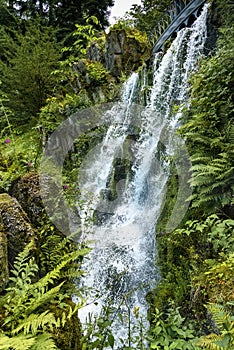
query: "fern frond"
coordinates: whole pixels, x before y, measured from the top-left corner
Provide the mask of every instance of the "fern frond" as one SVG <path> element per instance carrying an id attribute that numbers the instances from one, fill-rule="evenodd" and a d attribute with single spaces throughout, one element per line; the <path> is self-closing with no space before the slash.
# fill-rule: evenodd
<path id="1" fill-rule="evenodd" d="M 61 271 L 62 271 L 64 267 L 68 266 L 70 262 L 73 262 L 86 255 L 90 252 L 90 249 L 88 248 L 83 248 L 70 253 L 67 253 L 65 257 L 63 255 L 63 258 L 61 262 L 57 264 L 57 266 L 51 271 L 46 274 L 39 282 L 35 284 L 35 288 L 37 288 L 38 285 L 42 285 L 46 286 L 50 284 L 53 284 L 54 280 L 61 278 Z"/>
<path id="2" fill-rule="evenodd" d="M 196 345 L 197 345 L 203 348 L 204 347 L 206 348 L 204 349 L 215 350 L 224 350 L 225 348 L 219 346 L 217 343 L 218 342 L 222 339 L 220 335 L 217 335 L 212 333 L 202 338 L 198 341 Z M 228 350 L 227 347 L 226 350 Z"/>
<path id="3" fill-rule="evenodd" d="M 230 129 L 229 135 L 229 139 L 232 144 L 234 144 L 234 125 L 232 125 Z"/>
<path id="4" fill-rule="evenodd" d="M 37 336 L 37 342 L 32 346 L 30 350 L 57 350 L 58 348 L 55 343 L 50 333 L 44 333 Z"/>
<path id="5" fill-rule="evenodd" d="M 207 176 L 207 174 L 203 175 L 199 173 L 197 174 L 193 174 L 193 176 L 189 181 L 193 187 L 204 186 L 209 184 L 213 181 L 212 180 L 210 176 Z"/>
<path id="6" fill-rule="evenodd" d="M 234 322 L 231 321 L 231 317 L 229 313 L 227 313 L 224 307 L 220 305 L 216 304 L 209 304 L 207 308 L 210 311 L 215 322 L 221 329 L 223 326 L 227 330 L 231 328 L 232 324 L 234 325 Z M 234 334 L 233 335 L 234 337 Z"/>
<path id="7" fill-rule="evenodd" d="M 210 162 L 211 158 L 207 156 L 204 156 L 201 152 L 201 154 L 196 153 L 190 157 L 191 162 L 193 163 L 200 162 L 198 163 L 208 164 L 206 163 Z"/>
<path id="8" fill-rule="evenodd" d="M 30 242 L 15 260 L 14 271 L 10 283 L 5 295 L 0 297 L 0 307 L 2 308 L 4 317 L 1 321 L 2 330 L 6 333 L 0 333 L 0 350 L 37 350 L 42 349 L 44 350 L 57 349 L 54 341 L 48 331 L 52 331 L 61 325 L 64 326 L 67 321 L 75 314 L 80 306 L 78 303 L 73 309 L 66 300 L 71 297 L 72 288 L 71 283 L 72 278 L 80 276 L 83 272 L 77 268 L 76 272 L 74 268 L 79 266 L 82 257 L 87 254 L 90 250 L 85 248 L 76 250 L 71 247 L 63 254 L 58 264 L 43 277 L 38 280 L 38 267 L 34 259 L 30 255 L 34 246 L 34 242 Z M 54 314 L 49 310 L 60 303 L 64 309 L 63 315 L 56 319 Z M 61 290 L 65 283 L 67 288 L 65 291 Z M 66 243 L 61 243 L 61 247 L 65 244 Z"/>
<path id="9" fill-rule="evenodd" d="M 220 331 L 219 334 L 210 334 L 199 339 L 197 345 L 201 346 L 205 346 L 205 348 L 213 350 L 230 350 L 234 348 L 234 321 L 229 313 L 224 309 L 226 308 L 222 306 L 217 304 L 210 304 L 206 307 L 212 314 L 213 319 L 218 326 Z"/>
<path id="10" fill-rule="evenodd" d="M 197 134 L 197 135 L 192 133 L 188 133 L 187 137 L 188 136 L 193 136 L 193 142 L 195 142 L 206 146 L 209 145 L 210 145 L 210 138 L 208 137 Z M 190 134 L 192 135 L 189 135 Z"/>
<path id="11" fill-rule="evenodd" d="M 46 292 L 45 292 L 43 284 L 42 287 L 41 285 L 39 292 L 38 290 L 34 290 L 34 292 L 32 296 L 29 301 L 25 310 L 25 314 L 28 315 L 33 312 L 38 308 L 44 305 L 50 301 L 57 296 L 61 288 L 65 281 L 64 281 L 57 286 L 56 286 L 50 289 Z"/>
<path id="12" fill-rule="evenodd" d="M 193 199 L 195 198 L 197 200 L 192 203 L 192 207 L 196 208 L 201 207 L 201 206 L 210 202 L 214 202 L 219 203 L 220 201 L 220 197 L 219 195 L 215 195 L 211 194 L 213 195 L 200 196 L 199 198 L 199 195 L 194 196 Z"/>
<path id="13" fill-rule="evenodd" d="M 48 310 L 39 315 L 37 314 L 32 314 L 30 315 L 20 323 L 18 327 L 17 327 L 12 331 L 12 335 L 15 335 L 23 330 L 24 334 L 26 335 L 30 333 L 35 336 L 39 330 L 45 331 L 48 328 L 52 330 L 55 325 L 56 328 L 57 324 L 55 317 L 53 313 L 48 311 Z"/>
<path id="14" fill-rule="evenodd" d="M 34 240 L 32 240 L 24 247 L 23 251 L 19 253 L 17 257 L 15 259 L 13 273 L 16 277 L 24 270 L 27 263 L 28 263 L 30 252 L 34 249 L 35 245 L 35 244 Z"/>
<path id="15" fill-rule="evenodd" d="M 10 286 L 5 290 L 9 291 L 13 291 L 15 294 L 18 289 L 18 291 L 25 290 L 31 285 L 32 279 L 38 271 L 38 267 L 33 257 L 26 262 L 27 263 L 20 264 L 20 270 L 13 270 L 13 274 L 15 274 L 15 277 L 13 276 L 9 278 L 9 279 L 11 283 L 12 281 L 13 285 L 12 287 L 10 283 Z"/>
<path id="16" fill-rule="evenodd" d="M 0 350 L 30 350 L 32 346 L 36 343 L 36 339 L 37 338 L 24 335 L 20 335 L 16 337 L 11 338 L 3 334 L 0 334 Z"/>
<path id="17" fill-rule="evenodd" d="M 227 169 L 225 172 L 225 169 L 221 169 L 223 170 L 218 177 L 218 179 L 223 179 L 230 178 L 230 180 L 234 181 L 234 167 L 229 168 L 231 169 Z"/>

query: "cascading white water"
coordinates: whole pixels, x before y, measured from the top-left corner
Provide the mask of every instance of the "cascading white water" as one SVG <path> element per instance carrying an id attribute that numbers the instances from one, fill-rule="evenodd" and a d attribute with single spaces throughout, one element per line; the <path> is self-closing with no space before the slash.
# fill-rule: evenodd
<path id="1" fill-rule="evenodd" d="M 93 154 L 89 153 L 88 162 L 84 161 L 80 174 L 79 184 L 83 197 L 83 201 L 87 203 L 83 205 L 82 211 L 80 209 L 80 214 L 84 228 L 83 233 L 86 234 L 87 228 L 86 222 L 91 218 L 99 200 L 101 193 L 106 187 L 107 179 L 111 171 L 113 161 L 126 136 L 126 134 L 130 121 L 129 114 L 129 110 L 136 97 L 139 78 L 138 73 L 133 73 L 129 79 L 124 84 L 122 95 L 122 102 L 124 108 L 118 104 L 114 105 L 111 110 L 106 112 L 106 118 L 110 118 L 113 122 L 107 131 L 102 143 L 95 148 Z M 92 198 L 91 203 L 88 199 L 91 193 Z M 90 161 L 92 165 L 90 168 Z"/>
<path id="2" fill-rule="evenodd" d="M 154 265 L 155 257 L 155 226 L 162 201 L 164 188 L 168 178 L 168 163 L 159 158 L 159 143 L 163 144 L 165 150 L 163 155 L 172 154 L 174 132 L 177 126 L 180 113 L 172 115 L 172 105 L 184 103 L 187 95 L 187 82 L 190 75 L 196 68 L 197 61 L 201 57 L 206 39 L 206 18 L 209 5 L 205 5 L 202 13 L 191 28 L 185 28 L 180 31 L 168 51 L 160 61 L 159 55 L 155 56 L 153 83 L 146 107 L 135 105 L 139 79 L 137 74 L 133 73 L 123 87 L 122 103 L 112 108 L 107 114 L 113 121 L 102 142 L 95 151 L 86 161 L 80 181 L 80 189 L 84 199 L 87 192 L 93 193 L 93 202 L 82 209 L 81 215 L 85 221 L 94 212 L 102 212 L 105 218 L 98 223 L 86 226 L 81 239 L 90 241 L 93 249 L 83 267 L 89 272 L 83 281 L 84 285 L 99 291 L 100 297 L 97 301 L 98 305 L 90 304 L 79 312 L 79 316 L 84 323 L 89 312 L 101 312 L 102 305 L 106 305 L 108 301 L 117 308 L 122 305 L 120 309 L 123 315 L 136 307 L 140 307 L 140 314 L 147 318 L 147 304 L 145 300 L 146 293 L 155 286 L 157 278 L 157 270 Z M 116 185 L 117 199 L 108 202 L 106 198 L 102 199 L 112 173 L 115 159 L 121 153 L 131 166 L 131 176 L 120 179 Z M 112 326 L 116 329 L 112 332 L 122 338 L 127 337 L 127 326 L 123 323 L 115 321 Z M 129 138 L 131 129 L 138 130 L 138 135 L 134 138 Z M 127 143 L 128 155 L 123 153 Z M 120 348 L 117 344 L 115 349 Z"/>

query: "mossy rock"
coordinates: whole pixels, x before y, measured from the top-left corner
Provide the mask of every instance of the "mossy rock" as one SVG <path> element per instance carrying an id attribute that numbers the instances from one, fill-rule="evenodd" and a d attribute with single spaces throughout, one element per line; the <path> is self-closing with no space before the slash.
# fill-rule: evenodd
<path id="1" fill-rule="evenodd" d="M 171 173 L 168 180 L 166 185 L 166 189 L 161 207 L 161 211 L 157 222 L 156 228 L 156 232 L 159 233 L 165 233 L 166 231 L 166 227 L 176 201 L 178 190 L 178 177 L 175 166 L 174 164 L 171 168 Z"/>
<path id="2" fill-rule="evenodd" d="M 28 218 L 26 214 L 16 199 L 12 197 L 5 193 L 6 194 L 0 194 L 0 221 L 1 243 L 1 250 L 2 256 L 1 260 L 2 264 L 2 267 L 5 272 L 4 274 L 7 276 L 5 263 L 7 258 L 4 254 L 6 254 L 6 244 L 7 242 L 8 258 L 8 269 L 13 266 L 15 258 L 23 249 L 28 242 L 35 236 L 35 232 L 29 222 Z"/>
<path id="3" fill-rule="evenodd" d="M 43 204 L 41 199 L 39 181 L 39 176 L 37 172 L 33 171 L 24 175 L 15 183 L 10 191 L 11 194 L 17 199 L 29 218 L 31 223 L 36 226 L 41 222 L 43 214 Z"/>
<path id="4" fill-rule="evenodd" d="M 128 75 L 134 71 L 137 71 L 140 66 L 147 60 L 151 57 L 151 48 L 146 36 L 137 30 L 132 28 L 128 28 L 118 29 L 113 28 L 107 36 L 106 41 L 106 68 L 113 76 L 117 78 L 124 74 Z"/>
<path id="5" fill-rule="evenodd" d="M 70 320 L 67 321 L 63 327 L 57 329 L 56 335 L 56 339 L 55 340 L 58 347 L 63 350 L 81 350 L 82 348 L 81 342 L 82 332 L 82 328 L 81 323 L 78 317 L 77 313 L 72 316 Z M 56 317 L 62 317 L 63 309 L 56 308 L 55 310 L 52 310 L 54 313 Z M 65 301 L 70 304 L 72 308 L 74 308 L 74 304 L 72 300 Z"/>
<path id="6" fill-rule="evenodd" d="M 20 204 L 23 208 L 27 215 L 30 220 L 31 224 L 36 228 L 40 228 L 47 219 L 47 215 L 41 195 L 41 191 L 39 178 L 39 174 L 35 170 L 24 175 L 15 183 L 10 192 L 16 197 Z M 59 188 L 55 180 L 51 176 L 43 175 L 44 180 L 44 197 L 47 196 L 46 201 L 47 208 L 53 208 L 54 221 L 55 221 L 58 228 L 63 228 L 63 233 L 70 234 L 70 223 L 66 206 L 65 200 L 63 194 L 63 187 Z"/>
<path id="7" fill-rule="evenodd" d="M 7 242 L 7 238 L 5 233 L 3 232 L 1 232 L 1 227 L 0 229 L 0 293 L 3 291 L 7 284 L 9 277 L 8 261 Z"/>
<path id="8" fill-rule="evenodd" d="M 103 63 L 95 60 L 81 59 L 77 63 L 73 64 L 73 70 L 76 74 L 77 86 L 81 89 L 85 89 L 87 95 L 92 102 L 97 103 L 103 103 L 108 101 L 112 101 L 116 96 L 118 92 L 118 89 L 113 78 L 109 72 L 108 72 Z"/>

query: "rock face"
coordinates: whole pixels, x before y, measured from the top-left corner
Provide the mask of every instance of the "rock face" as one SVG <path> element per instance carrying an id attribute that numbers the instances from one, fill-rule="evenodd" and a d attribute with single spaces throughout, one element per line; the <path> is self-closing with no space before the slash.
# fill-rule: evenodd
<path id="1" fill-rule="evenodd" d="M 2 292 L 5 287 L 7 283 L 9 278 L 8 261 L 7 243 L 7 239 L 5 234 L 3 231 L 2 227 L 0 227 L 0 293 Z"/>
<path id="2" fill-rule="evenodd" d="M 115 77 L 120 77 L 123 72 L 127 75 L 136 70 L 150 57 L 151 51 L 147 39 L 136 30 L 130 30 L 120 29 L 118 30 L 111 30 L 106 38 L 106 44 L 105 65 L 107 70 Z"/>
<path id="3" fill-rule="evenodd" d="M 102 63 L 110 74 L 117 80 L 123 73 L 128 75 L 137 70 L 144 62 L 150 58 L 151 54 L 151 49 L 150 45 L 146 36 L 136 29 L 130 27 L 124 28 L 114 28 L 114 26 L 106 36 L 102 44 L 95 41 L 91 43 L 87 50 L 87 59 L 93 61 Z"/>
<path id="4" fill-rule="evenodd" d="M 93 41 L 87 49 L 87 58 L 90 60 L 100 62 L 103 64 L 105 64 L 105 56 L 104 52 L 100 46 L 96 41 Z"/>
<path id="5" fill-rule="evenodd" d="M 73 63 L 72 69 L 76 74 L 76 79 L 74 80 L 76 88 L 75 87 L 76 91 L 81 90 L 86 91 L 86 94 L 89 101 L 95 104 L 103 103 L 108 101 L 112 101 L 116 93 L 115 81 L 112 75 L 108 72 L 103 63 L 103 59 L 101 55 L 91 53 L 86 55 L 90 59 L 82 59 L 77 62 Z M 92 43 L 90 47 L 94 47 Z"/>
<path id="6" fill-rule="evenodd" d="M 19 202 L 23 209 L 27 214 L 28 218 L 29 218 L 31 223 L 36 226 L 41 222 L 43 211 L 43 206 L 40 193 L 39 179 L 39 175 L 35 172 L 29 172 L 22 176 L 18 182 L 14 184 L 13 189 L 12 187 L 11 193 Z"/>
<path id="7" fill-rule="evenodd" d="M 6 285 L 8 281 L 10 268 L 13 266 L 15 258 L 23 249 L 26 243 L 28 243 L 33 236 L 36 234 L 29 223 L 27 216 L 18 202 L 15 198 L 13 198 L 7 194 L 0 194 L 0 278 L 0 291 L 2 291 Z"/>
<path id="8" fill-rule="evenodd" d="M 15 183 L 11 190 L 11 195 L 15 197 L 18 201 L 27 215 L 33 227 L 38 228 L 43 224 L 43 219 L 47 215 L 44 206 L 41 196 L 41 191 L 39 179 L 39 174 L 36 172 L 29 172 L 21 177 L 17 183 Z M 58 218 L 53 222 L 57 222 L 58 228 L 64 227 L 63 228 L 62 232 L 67 234 L 71 233 L 70 223 L 73 224 L 72 218 L 69 218 L 62 194 L 62 189 L 59 189 L 56 183 L 53 179 L 48 176 L 45 176 L 46 193 L 48 198 L 46 202 L 47 206 L 53 208 L 53 215 Z"/>

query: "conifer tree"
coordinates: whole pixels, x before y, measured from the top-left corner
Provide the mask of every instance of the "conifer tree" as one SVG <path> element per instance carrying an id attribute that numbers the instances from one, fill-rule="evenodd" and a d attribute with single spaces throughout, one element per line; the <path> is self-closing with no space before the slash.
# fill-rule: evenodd
<path id="1" fill-rule="evenodd" d="M 6 15 L 15 17 L 21 20 L 22 24 L 30 20 L 40 19 L 45 26 L 52 26 L 57 29 L 59 34 L 58 38 L 61 40 L 65 39 L 67 35 L 71 34 L 75 29 L 75 24 L 85 24 L 86 19 L 91 16 L 94 16 L 98 18 L 100 24 L 99 29 L 108 25 L 109 8 L 114 5 L 114 0 L 105 0 L 101 1 L 93 0 L 41 0 L 37 1 L 31 0 L 12 0 L 8 2 L 4 0 L 1 0 L 0 7 L 4 6 L 4 11 L 8 14 Z M 6 23 L 6 19 L 0 15 L 0 26 L 8 24 Z"/>
<path id="2" fill-rule="evenodd" d="M 0 63 L 0 69 L 2 84 L 2 89 L 9 99 L 6 103 L 6 107 L 10 108 L 15 115 L 15 120 L 17 124 L 21 124 L 28 120 L 32 117 L 36 117 L 42 106 L 44 105 L 47 98 L 52 92 L 56 84 L 56 78 L 50 73 L 58 67 L 58 62 L 60 57 L 59 48 L 56 42 L 54 32 L 51 28 L 42 27 L 39 23 L 28 25 L 25 33 L 19 32 L 14 32 L 15 40 L 8 34 L 4 31 L 4 38 L 1 44 L 3 49 L 2 54 L 2 60 Z"/>

